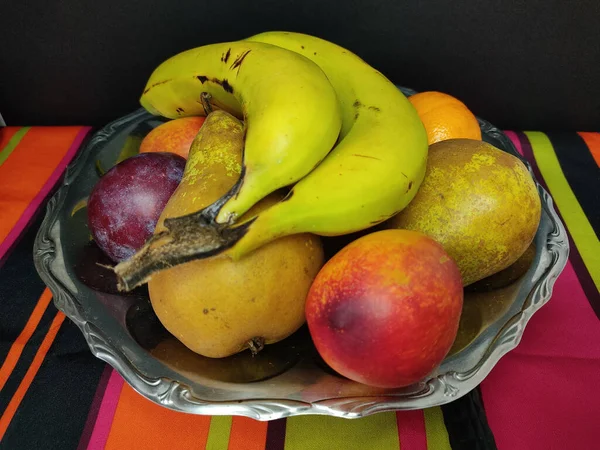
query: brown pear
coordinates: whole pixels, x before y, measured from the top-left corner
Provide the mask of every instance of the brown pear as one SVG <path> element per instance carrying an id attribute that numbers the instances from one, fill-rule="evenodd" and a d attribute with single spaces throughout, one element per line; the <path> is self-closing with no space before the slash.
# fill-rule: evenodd
<path id="1" fill-rule="evenodd" d="M 405 209 L 385 223 L 384 227 L 408 229 L 423 232 L 440 243 L 458 265 L 465 286 L 499 272 L 516 262 L 525 252 L 532 242 L 538 227 L 541 215 L 541 204 L 536 185 L 522 161 L 484 141 L 465 139 L 451 139 L 430 145 L 425 177 L 415 197 Z"/>
<path id="2" fill-rule="evenodd" d="M 320 238 L 311 234 L 297 234 L 275 240 L 235 262 L 224 252 L 208 258 L 189 262 L 155 273 L 147 283 L 153 308 L 162 324 L 185 345 L 193 351 L 204 356 L 218 358 L 229 356 L 249 348 L 255 353 L 265 345 L 281 341 L 299 329 L 305 322 L 304 305 L 309 288 L 325 260 Z M 211 113 L 192 144 L 182 181 L 164 209 L 155 232 L 164 230 L 163 219 L 186 215 L 212 204 L 230 190 L 241 174 L 244 131 L 242 122 L 225 112 L 217 110 Z M 283 193 L 274 193 L 262 200 L 242 218 L 242 222 L 283 198 Z"/>

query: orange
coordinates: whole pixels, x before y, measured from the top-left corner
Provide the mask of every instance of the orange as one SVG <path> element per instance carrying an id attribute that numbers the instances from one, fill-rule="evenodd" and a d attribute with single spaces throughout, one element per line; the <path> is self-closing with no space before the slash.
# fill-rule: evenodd
<path id="1" fill-rule="evenodd" d="M 467 107 L 464 103 L 451 95 L 435 91 L 426 91 L 407 97 L 416 109 L 419 116 L 425 127 L 430 145 L 440 141 L 457 138 L 462 138 L 482 140 L 481 131 L 478 122 L 475 116 Z"/>
<path id="2" fill-rule="evenodd" d="M 205 116 L 191 116 L 189 117 L 174 119 L 166 122 L 153 129 L 143 140 L 140 147 L 140 153 L 157 152 L 168 152 L 177 154 L 187 159 L 191 145 L 203 124 L 205 120 Z"/>

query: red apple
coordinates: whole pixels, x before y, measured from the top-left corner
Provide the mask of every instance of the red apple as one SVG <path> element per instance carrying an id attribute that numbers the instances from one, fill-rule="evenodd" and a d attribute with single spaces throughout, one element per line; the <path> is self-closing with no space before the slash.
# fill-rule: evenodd
<path id="1" fill-rule="evenodd" d="M 369 234 L 354 241 L 345 247 L 326 263 L 317 276 L 308 294 L 306 306 L 307 322 L 312 339 L 320 355 L 329 366 L 347 378 L 368 385 L 387 388 L 399 388 L 419 381 L 433 371 L 444 359 L 456 338 L 463 302 L 463 287 L 460 273 L 456 264 L 438 243 L 422 233 L 405 230 L 386 230 Z"/>
<path id="2" fill-rule="evenodd" d="M 191 145 L 198 132 L 205 121 L 205 117 L 199 116 L 191 116 L 168 121 L 154 128 L 143 140 L 140 147 L 140 153 L 164 152 L 175 153 L 187 159 Z"/>

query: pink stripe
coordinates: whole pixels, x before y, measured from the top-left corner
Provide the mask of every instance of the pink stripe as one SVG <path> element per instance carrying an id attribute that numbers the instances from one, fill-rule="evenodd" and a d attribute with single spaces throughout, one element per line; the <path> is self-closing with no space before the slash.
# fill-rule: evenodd
<path id="1" fill-rule="evenodd" d="M 111 428 L 121 392 L 124 384 L 124 380 L 117 372 L 113 370 L 107 385 L 89 443 L 87 449 L 90 450 L 101 450 L 105 448 Z"/>
<path id="2" fill-rule="evenodd" d="M 530 319 L 519 346 L 502 358 L 481 385 L 488 421 L 495 437 L 498 448 L 535 450 L 540 449 L 572 449 L 596 448 L 598 421 L 600 414 L 600 390 L 594 388 L 600 380 L 600 325 L 587 300 L 572 265 L 569 261 L 564 270 L 555 283 L 551 300 Z M 576 398 L 577 408 L 572 407 Z"/>
<path id="3" fill-rule="evenodd" d="M 511 131 L 505 131 L 504 133 L 509 137 L 515 146 L 518 152 L 523 156 L 523 151 L 520 140 L 518 136 L 515 132 Z"/>
<path id="4" fill-rule="evenodd" d="M 108 382 L 113 371 L 112 367 L 110 365 L 106 364 L 99 381 L 88 415 L 77 449 L 78 450 L 86 449 L 89 443 L 98 415 L 106 389 L 108 385 Z"/>
<path id="5" fill-rule="evenodd" d="M 65 155 L 42 188 L 35 197 L 29 204 L 15 225 L 0 245 L 0 261 L 18 238 L 49 193 L 63 174 L 68 164 L 77 152 L 83 140 L 92 127 L 83 127 L 77 134 L 73 142 Z"/>
<path id="6" fill-rule="evenodd" d="M 396 413 L 398 433 L 400 442 L 400 450 L 427 450 L 427 442 L 424 415 L 422 410 L 410 410 L 408 411 L 399 411 Z"/>

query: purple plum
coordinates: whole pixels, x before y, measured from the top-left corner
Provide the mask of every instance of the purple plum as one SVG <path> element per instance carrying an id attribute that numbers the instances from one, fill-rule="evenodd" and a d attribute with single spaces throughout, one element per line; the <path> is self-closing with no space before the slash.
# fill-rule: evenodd
<path id="1" fill-rule="evenodd" d="M 129 158 L 116 165 L 103 175 L 93 189 L 88 202 L 88 225 L 97 244 L 113 261 L 119 262 L 129 258 L 140 248 L 153 233 L 160 215 L 169 199 L 181 181 L 186 163 L 184 158 L 173 153 L 143 153 Z"/>

